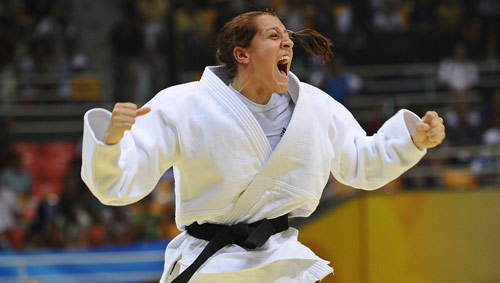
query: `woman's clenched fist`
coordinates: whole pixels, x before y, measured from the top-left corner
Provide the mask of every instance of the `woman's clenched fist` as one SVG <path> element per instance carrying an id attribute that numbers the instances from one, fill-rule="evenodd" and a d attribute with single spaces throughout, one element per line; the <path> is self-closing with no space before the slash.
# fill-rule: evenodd
<path id="1" fill-rule="evenodd" d="M 123 103 L 116 103 L 113 109 L 111 119 L 104 136 L 104 142 L 109 145 L 117 144 L 123 137 L 125 131 L 131 129 L 135 122 L 136 118 L 146 114 L 152 110 L 148 107 L 145 107 L 138 109 L 137 105 L 129 102 Z"/>
<path id="2" fill-rule="evenodd" d="M 445 132 L 445 127 L 443 123 L 443 119 L 439 116 L 437 112 L 433 111 L 427 111 L 425 115 L 416 125 L 416 129 L 412 136 L 413 141 L 418 148 L 422 150 L 423 149 L 436 147 L 437 145 L 441 144 L 446 135 Z"/>

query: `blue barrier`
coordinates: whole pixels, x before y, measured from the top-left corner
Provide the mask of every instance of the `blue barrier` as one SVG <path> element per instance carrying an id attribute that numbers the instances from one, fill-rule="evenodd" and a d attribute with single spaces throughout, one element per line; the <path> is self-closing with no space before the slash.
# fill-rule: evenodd
<path id="1" fill-rule="evenodd" d="M 136 244 L 127 246 L 80 250 L 54 250 L 11 252 L 0 252 L 0 282 L 26 282 L 32 280 L 37 280 L 43 282 L 66 282 L 70 283 L 97 282 L 158 282 L 162 274 L 164 261 L 164 251 L 168 241 L 153 242 Z"/>

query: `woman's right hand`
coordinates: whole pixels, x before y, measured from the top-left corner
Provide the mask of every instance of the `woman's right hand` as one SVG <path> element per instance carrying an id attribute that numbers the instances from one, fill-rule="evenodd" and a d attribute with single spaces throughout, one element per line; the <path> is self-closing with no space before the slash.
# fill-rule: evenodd
<path id="1" fill-rule="evenodd" d="M 126 102 L 124 103 L 116 103 L 114 107 L 112 112 L 112 116 L 109 124 L 104 135 L 104 141 L 106 144 L 111 145 L 118 143 L 122 138 L 126 130 L 130 130 L 134 124 L 136 118 L 146 114 L 150 112 L 152 108 L 145 107 L 138 109 L 137 105 L 133 103 Z"/>

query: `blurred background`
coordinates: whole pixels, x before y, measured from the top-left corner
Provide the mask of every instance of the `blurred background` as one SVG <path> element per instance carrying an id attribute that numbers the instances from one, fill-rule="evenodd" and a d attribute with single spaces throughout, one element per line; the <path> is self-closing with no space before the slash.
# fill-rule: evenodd
<path id="1" fill-rule="evenodd" d="M 351 110 L 368 134 L 374 133 L 388 117 L 401 108 L 407 108 L 422 116 L 426 110 L 437 110 L 445 120 L 447 137 L 443 145 L 430 151 L 417 166 L 380 190 L 367 193 L 344 186 L 331 179 L 316 213 L 308 219 L 296 219 L 291 223 L 301 230 L 301 239 L 319 255 L 332 262 L 337 276 L 329 276 L 322 282 L 500 282 L 500 0 L 354 0 L 350 1 L 308 0 L 213 1 L 179 0 L 1 0 L 0 5 L 0 282 L 158 282 L 163 268 L 163 253 L 167 242 L 179 233 L 174 222 L 173 176 L 167 171 L 151 195 L 135 204 L 123 207 L 106 207 L 97 201 L 80 179 L 82 122 L 84 112 L 93 107 L 112 108 L 116 101 L 133 101 L 141 105 L 162 89 L 172 85 L 199 79 L 205 65 L 216 65 L 215 40 L 220 27 L 234 16 L 249 10 L 272 8 L 290 30 L 313 28 L 334 40 L 334 62 L 323 64 L 296 45 L 292 70 L 301 80 L 320 87 Z"/>

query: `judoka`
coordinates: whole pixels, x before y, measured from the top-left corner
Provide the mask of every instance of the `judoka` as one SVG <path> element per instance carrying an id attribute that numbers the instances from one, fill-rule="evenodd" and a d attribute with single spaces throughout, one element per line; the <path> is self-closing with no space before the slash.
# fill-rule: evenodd
<path id="1" fill-rule="evenodd" d="M 422 119 L 408 110 L 401 110 L 385 122 L 376 134 L 368 136 L 349 111 L 318 88 L 302 82 L 290 71 L 294 42 L 298 42 L 309 52 L 327 61 L 332 58 L 331 41 L 313 30 L 288 31 L 273 12 L 247 12 L 234 18 L 220 30 L 217 54 L 221 66 L 206 67 L 200 80 L 167 88 L 157 94 L 141 108 L 130 102 L 117 103 L 112 112 L 102 109 L 91 109 L 84 115 L 84 125 L 82 178 L 96 197 L 106 205 L 126 205 L 139 201 L 151 192 L 164 172 L 173 166 L 175 179 L 176 225 L 183 232 L 169 243 L 166 249 L 163 282 L 316 282 L 334 271 L 328 262 L 320 258 L 297 240 L 298 231 L 288 226 L 288 217 L 307 217 L 316 209 L 330 173 L 340 182 L 359 189 L 374 190 L 395 179 L 418 162 L 429 148 L 439 145 L 445 137 L 443 121 L 435 111 L 429 111 Z"/>

